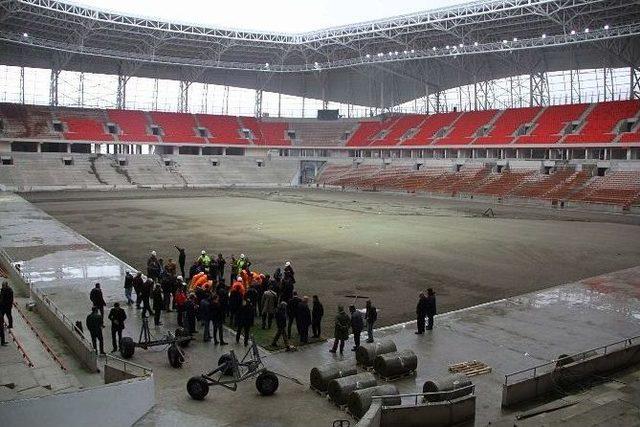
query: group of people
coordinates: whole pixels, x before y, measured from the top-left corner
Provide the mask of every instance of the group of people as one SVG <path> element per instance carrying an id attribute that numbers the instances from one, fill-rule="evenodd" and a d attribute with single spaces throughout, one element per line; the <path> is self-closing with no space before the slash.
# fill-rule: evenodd
<path id="1" fill-rule="evenodd" d="M 198 322 L 203 329 L 203 342 L 210 342 L 213 337 L 214 344 L 225 345 L 223 326 L 227 323 L 235 329 L 236 344 L 244 335 L 244 345 L 248 345 L 252 329 L 257 321 L 263 330 L 271 329 L 274 324 L 276 328 L 271 345 L 277 348 L 281 339 L 286 349 L 291 350 L 292 327 L 295 323 L 299 343 L 309 343 L 309 328 L 313 338 L 320 338 L 324 308 L 317 295 L 300 297 L 295 289 L 295 273 L 290 262 L 286 262 L 283 269 L 277 268 L 273 275 L 259 273 L 251 270 L 251 262 L 243 253 L 237 258 L 232 255 L 230 262 L 230 287 L 225 282 L 225 267 L 228 263 L 221 254 L 211 258 L 204 249 L 188 269 L 188 278 L 184 279 L 186 256 L 185 249 L 175 245 L 178 252 L 178 265 L 170 258 L 166 263 L 152 250 L 147 261 L 147 274 L 126 272 L 124 287 L 127 304 L 142 310 L 141 317 L 153 316 L 155 326 L 161 326 L 161 312 L 177 312 L 177 324 L 191 334 L 196 334 Z M 364 313 L 351 304 L 348 314 L 340 305 L 335 319 L 334 344 L 330 351 L 343 353 L 345 344 L 352 332 L 354 341 L 353 352 L 359 348 L 361 333 L 367 328 L 367 342 L 374 342 L 373 331 L 378 315 L 376 307 L 368 299 Z M 95 350 L 104 353 L 102 331 L 106 304 L 98 283 L 90 294 L 93 309 L 86 322 Z M 433 328 L 433 317 L 436 311 L 434 290 L 430 288 L 426 294 L 420 293 L 416 311 L 418 328 L 416 335 Z M 117 351 L 127 317 L 126 313 L 117 302 L 107 315 L 110 320 L 113 352 Z"/>

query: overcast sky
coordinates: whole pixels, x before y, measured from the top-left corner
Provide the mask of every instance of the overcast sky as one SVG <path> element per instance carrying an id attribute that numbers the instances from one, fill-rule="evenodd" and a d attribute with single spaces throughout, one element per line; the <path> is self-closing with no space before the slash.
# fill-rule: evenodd
<path id="1" fill-rule="evenodd" d="M 251 0 L 171 0 L 167 1 L 147 0 L 67 0 L 67 2 L 132 14 L 203 25 L 285 32 L 300 32 L 376 19 L 468 2 L 468 0 Z"/>

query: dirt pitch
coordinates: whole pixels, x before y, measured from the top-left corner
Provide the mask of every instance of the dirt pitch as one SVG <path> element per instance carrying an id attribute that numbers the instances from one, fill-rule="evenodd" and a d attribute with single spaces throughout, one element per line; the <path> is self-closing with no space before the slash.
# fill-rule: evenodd
<path id="1" fill-rule="evenodd" d="M 36 193 L 26 196 L 42 209 L 133 266 L 144 268 L 149 250 L 155 249 L 162 258 L 177 257 L 173 244 L 185 245 L 189 261 L 205 247 L 210 253 L 247 254 L 257 271 L 270 272 L 290 259 L 296 271 L 298 293 L 305 295 L 318 294 L 325 306 L 325 331 L 329 335 L 336 304 L 352 304 L 354 294 L 370 297 L 379 309 L 379 327 L 413 319 L 417 292 L 430 286 L 436 289 L 440 312 L 466 307 L 640 264 L 640 219 L 634 216 L 558 211 L 545 208 L 518 207 L 425 198 L 420 196 L 370 193 L 347 193 L 304 189 L 280 190 L 228 189 L 230 190 Z M 485 218 L 480 213 L 491 206 L 497 217 Z"/>

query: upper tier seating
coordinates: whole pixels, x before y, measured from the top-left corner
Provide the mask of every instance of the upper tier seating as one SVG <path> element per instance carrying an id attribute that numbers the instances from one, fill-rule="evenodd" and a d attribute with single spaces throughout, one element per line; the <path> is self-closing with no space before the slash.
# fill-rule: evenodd
<path id="1" fill-rule="evenodd" d="M 332 121 L 325 121 L 312 120 L 308 121 L 290 121 L 288 128 L 295 131 L 296 137 L 292 144 L 299 146 L 310 146 L 321 147 L 338 146 L 343 145 L 346 139 L 342 137 L 347 133 L 351 134 L 357 125 L 355 122 L 338 120 Z"/>
<path id="2" fill-rule="evenodd" d="M 370 145 L 373 141 L 371 139 L 377 135 L 383 128 L 382 122 L 376 121 L 368 121 L 364 122 L 360 122 L 358 127 L 348 140 L 346 145 L 354 147 L 362 147 Z"/>
<path id="3" fill-rule="evenodd" d="M 288 125 L 287 123 L 272 121 L 260 121 L 258 123 L 262 136 L 261 145 L 278 146 L 286 146 L 291 145 L 291 140 L 287 137 L 286 133 L 288 129 Z"/>
<path id="4" fill-rule="evenodd" d="M 201 126 L 206 128 L 209 132 L 208 141 L 214 144 L 221 144 L 244 145 L 251 143 L 248 139 L 242 137 L 241 132 L 240 125 L 237 117 L 199 114 L 197 114 L 196 119 Z"/>
<path id="5" fill-rule="evenodd" d="M 408 115 L 406 116 L 400 116 L 389 122 L 390 123 L 386 128 L 387 133 L 379 140 L 374 141 L 371 145 L 374 146 L 395 146 L 402 142 L 402 139 L 409 130 L 418 128 L 420 124 L 427 118 L 423 115 Z"/>
<path id="6" fill-rule="evenodd" d="M 622 134 L 619 141 L 622 143 L 636 143 L 640 142 L 640 125 L 636 125 L 635 130 L 632 132 L 627 132 Z"/>
<path id="7" fill-rule="evenodd" d="M 533 120 L 542 109 L 541 107 L 531 107 L 529 108 L 519 108 L 506 110 L 500 115 L 487 135 L 479 137 L 473 142 L 474 145 L 502 144 L 509 144 L 514 140 L 516 131 L 522 126 L 533 121 Z"/>
<path id="8" fill-rule="evenodd" d="M 562 137 L 562 133 L 569 123 L 578 120 L 590 105 L 588 104 L 575 104 L 573 105 L 551 106 L 546 108 L 536 121 L 535 126 L 529 134 L 520 136 L 514 141 L 518 144 L 553 144 L 558 142 Z"/>
<path id="9" fill-rule="evenodd" d="M 435 145 L 466 145 L 471 143 L 476 137 L 477 131 L 482 127 L 488 124 L 495 116 L 499 112 L 496 110 L 489 110 L 485 111 L 472 111 L 463 113 L 461 117 L 453 124 L 453 127 L 446 136 L 435 141 Z"/>
<path id="10" fill-rule="evenodd" d="M 63 136 L 61 132 L 54 132 L 52 123 L 54 118 L 49 107 L 43 106 L 29 106 L 17 104 L 0 103 L 0 119 L 2 119 L 4 124 L 4 129 L 3 134 L 8 137 L 19 138 L 59 139 Z"/>
<path id="11" fill-rule="evenodd" d="M 206 143 L 205 138 L 196 134 L 197 124 L 193 115 L 184 113 L 151 112 L 150 114 L 153 121 L 162 128 L 162 141 L 170 143 Z"/>
<path id="12" fill-rule="evenodd" d="M 90 141 L 113 142 L 114 138 L 112 134 L 107 133 L 105 124 L 108 120 L 105 110 L 94 110 L 66 109 L 59 108 L 58 115 L 60 120 L 66 128 L 64 134 L 65 139 L 77 141 Z"/>
<path id="13" fill-rule="evenodd" d="M 453 112 L 448 113 L 436 114 L 427 116 L 423 122 L 422 122 L 418 131 L 415 135 L 402 141 L 401 145 L 406 146 L 428 145 L 432 143 L 438 131 L 449 126 L 459 117 L 461 113 Z"/>
<path id="14" fill-rule="evenodd" d="M 117 124 L 120 130 L 120 134 L 117 136 L 120 141 L 127 142 L 158 142 L 159 140 L 157 136 L 151 134 L 149 128 L 150 123 L 147 115 L 145 112 L 134 110 L 107 110 L 109 121 Z"/>
<path id="15" fill-rule="evenodd" d="M 612 142 L 616 136 L 616 127 L 620 121 L 634 117 L 640 109 L 640 100 L 629 100 L 627 101 L 616 101 L 597 104 L 586 118 L 586 122 L 577 134 L 571 134 L 566 136 L 563 142 L 570 143 L 593 143 Z"/>

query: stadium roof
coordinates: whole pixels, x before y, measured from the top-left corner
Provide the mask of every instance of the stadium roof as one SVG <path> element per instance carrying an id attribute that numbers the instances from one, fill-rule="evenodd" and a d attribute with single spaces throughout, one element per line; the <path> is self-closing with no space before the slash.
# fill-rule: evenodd
<path id="1" fill-rule="evenodd" d="M 516 75 L 560 70 L 611 67 L 640 67 L 640 5 L 637 0 L 521 0 L 477 2 L 356 24 L 300 33 L 257 32 L 224 28 L 212 28 L 125 15 L 51 0 L 0 0 L 0 46 L 3 64 L 211 83 L 258 89 L 360 105 L 389 107 L 434 92 L 471 83 Z"/>

